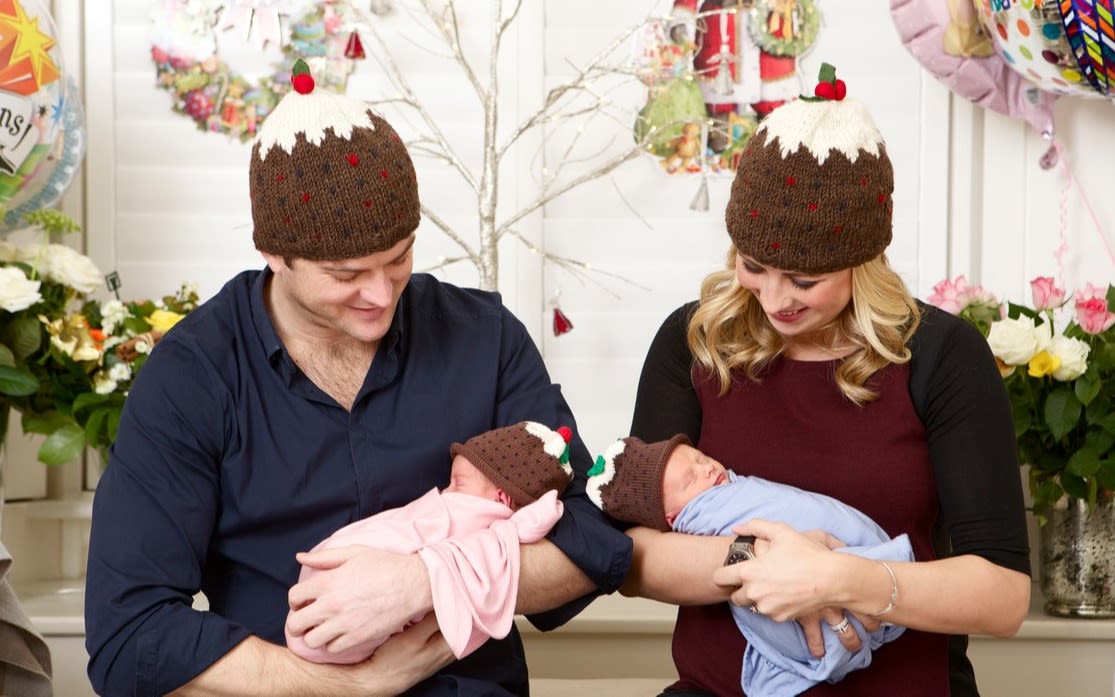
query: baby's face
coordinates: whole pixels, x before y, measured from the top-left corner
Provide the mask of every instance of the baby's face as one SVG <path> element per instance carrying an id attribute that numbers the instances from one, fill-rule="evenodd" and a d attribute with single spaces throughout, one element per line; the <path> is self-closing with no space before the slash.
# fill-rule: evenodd
<path id="1" fill-rule="evenodd" d="M 499 500 L 501 490 L 466 458 L 459 454 L 454 457 L 452 464 L 450 483 L 443 491 L 472 495 L 491 500 Z"/>
<path id="2" fill-rule="evenodd" d="M 687 503 L 699 494 L 728 481 L 727 471 L 722 464 L 689 445 L 681 444 L 676 447 L 668 458 L 663 477 L 663 503 L 668 524 L 672 527 L 676 518 Z"/>

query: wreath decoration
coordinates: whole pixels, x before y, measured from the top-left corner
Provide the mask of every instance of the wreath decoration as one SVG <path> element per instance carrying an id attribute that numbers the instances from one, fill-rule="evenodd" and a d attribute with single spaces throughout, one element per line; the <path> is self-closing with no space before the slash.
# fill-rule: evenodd
<path id="1" fill-rule="evenodd" d="M 751 36 L 761 50 L 773 55 L 795 57 L 803 55 L 815 41 L 821 25 L 821 17 L 814 0 L 757 0 L 750 11 L 748 28 Z"/>
<path id="2" fill-rule="evenodd" d="M 280 10 L 268 4 L 268 0 L 255 0 L 255 4 L 210 0 L 163 0 L 152 13 L 154 32 L 150 55 L 156 67 L 157 86 L 173 95 L 172 110 L 189 118 L 203 131 L 221 133 L 245 142 L 253 139 L 263 121 L 283 96 L 291 90 L 289 67 L 297 58 L 304 58 L 313 65 L 318 85 L 343 93 L 357 60 L 364 58 L 363 47 L 356 32 L 350 30 L 354 11 L 346 0 L 311 4 L 293 20 L 279 21 Z M 221 56 L 217 43 L 218 30 L 229 27 L 235 16 L 248 27 L 267 26 L 259 15 L 267 11 L 276 36 L 255 40 L 261 50 L 268 39 L 277 39 L 283 56 L 273 64 L 273 72 L 254 80 L 233 69 Z"/>

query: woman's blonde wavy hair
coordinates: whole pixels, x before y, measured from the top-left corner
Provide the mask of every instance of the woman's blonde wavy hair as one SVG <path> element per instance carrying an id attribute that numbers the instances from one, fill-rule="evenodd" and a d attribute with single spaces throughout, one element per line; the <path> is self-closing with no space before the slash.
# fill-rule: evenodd
<path id="1" fill-rule="evenodd" d="M 910 360 L 911 354 L 907 344 L 920 322 L 920 312 L 914 299 L 899 276 L 890 267 L 884 254 L 852 269 L 852 300 L 832 324 L 833 346 L 856 346 L 855 350 L 843 358 L 836 372 L 836 381 L 841 392 L 854 403 L 862 404 L 873 400 L 879 395 L 867 385 L 874 374 L 889 364 L 901 364 Z M 736 251 L 733 246 L 728 253 L 726 269 L 711 273 L 702 281 L 700 303 L 688 324 L 687 341 L 697 364 L 719 380 L 721 397 L 730 390 L 735 372 L 742 372 L 748 379 L 759 381 L 765 368 L 787 349 L 782 336 L 773 328 L 752 292 L 740 286 L 736 273 Z"/>

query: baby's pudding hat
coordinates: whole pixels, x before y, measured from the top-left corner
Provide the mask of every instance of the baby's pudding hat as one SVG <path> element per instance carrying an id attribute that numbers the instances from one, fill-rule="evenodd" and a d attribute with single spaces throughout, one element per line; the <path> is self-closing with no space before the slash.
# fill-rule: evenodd
<path id="1" fill-rule="evenodd" d="M 613 519 L 664 531 L 670 530 L 663 505 L 663 476 L 665 467 L 671 453 L 680 444 L 691 445 L 689 438 L 682 433 L 670 439 L 648 444 L 638 438 L 629 437 L 618 440 L 608 447 L 602 455 L 598 455 L 594 465 L 588 473 L 587 494 L 592 502 Z"/>
<path id="2" fill-rule="evenodd" d="M 320 261 L 357 258 L 387 250 L 414 232 L 419 223 L 420 210 L 415 171 L 409 153 L 392 127 L 361 101 L 323 89 L 317 89 L 304 61 L 298 60 L 292 72 L 293 90 L 282 98 L 263 123 L 252 150 L 249 174 L 255 247 L 261 251 L 276 255 Z"/>
<path id="3" fill-rule="evenodd" d="M 463 444 L 453 442 L 450 451 L 453 456 L 462 455 L 497 486 L 508 494 L 517 505 L 524 506 L 534 502 L 552 488 L 561 493 L 573 478 L 573 471 L 569 461 L 569 443 L 572 437 L 572 429 L 563 426 L 553 430 L 537 422 L 525 421 L 513 425 L 495 429 L 470 438 Z"/>
<path id="4" fill-rule="evenodd" d="M 866 107 L 854 99 L 844 99 L 846 88 L 831 65 L 823 64 L 814 97 L 803 97 L 776 108 L 763 120 L 740 158 L 726 211 L 726 228 L 737 250 L 764 265 L 784 270 L 821 274 L 857 266 L 881 255 L 892 239 L 893 171 L 882 137 Z"/>

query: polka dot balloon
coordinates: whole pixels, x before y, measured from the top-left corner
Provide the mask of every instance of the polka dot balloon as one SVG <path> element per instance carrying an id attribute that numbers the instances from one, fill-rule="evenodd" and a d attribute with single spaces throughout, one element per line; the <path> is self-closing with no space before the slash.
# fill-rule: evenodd
<path id="1" fill-rule="evenodd" d="M 1094 97 L 1104 97 L 1093 86 L 1076 60 L 1064 26 L 1058 0 L 974 0 L 979 18 L 996 51 L 1011 68 L 1042 89 L 1055 94 Z"/>

